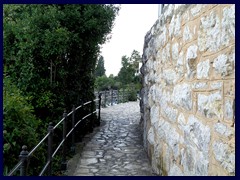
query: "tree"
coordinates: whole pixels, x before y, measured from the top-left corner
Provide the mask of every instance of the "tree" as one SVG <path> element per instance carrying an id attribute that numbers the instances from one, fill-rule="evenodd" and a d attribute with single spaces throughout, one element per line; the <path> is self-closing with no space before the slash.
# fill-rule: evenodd
<path id="1" fill-rule="evenodd" d="M 115 5 L 94 4 L 90 5 L 86 4 L 44 4 L 38 5 L 34 4 L 20 5 L 12 5 L 4 4 L 3 28 L 4 50 L 4 65 L 6 68 L 6 75 L 10 77 L 13 84 L 22 92 L 22 96 L 26 97 L 30 97 L 29 102 L 33 109 L 33 113 L 36 117 L 41 119 L 41 123 L 37 131 L 45 126 L 50 122 L 56 123 L 60 119 L 65 108 L 70 111 L 73 105 L 80 105 L 80 100 L 85 101 L 94 99 L 94 74 L 96 62 L 100 51 L 100 45 L 104 43 L 109 37 L 113 24 L 115 18 L 119 11 L 119 7 Z M 4 119 L 4 121 L 10 121 L 10 119 Z"/>
<path id="2" fill-rule="evenodd" d="M 131 52 L 130 62 L 133 66 L 133 67 L 135 70 L 136 74 L 140 73 L 139 72 L 139 64 L 141 61 L 141 57 L 139 52 L 135 50 L 133 50 L 132 54 Z"/>
<path id="3" fill-rule="evenodd" d="M 122 63 L 121 61 L 122 66 L 118 74 L 119 81 L 123 84 L 129 84 L 133 82 L 135 74 L 135 70 L 133 65 L 130 60 L 131 59 L 126 56 L 122 56 Z"/>
<path id="4" fill-rule="evenodd" d="M 139 91 L 141 87 L 140 80 L 139 68 L 139 64 L 141 60 L 140 54 L 138 51 L 134 50 L 133 51 L 130 57 L 127 57 L 126 55 L 122 57 L 122 66 L 118 74 L 118 76 L 117 78 L 121 83 L 122 88 L 127 88 L 130 93 L 128 99 L 129 100 L 136 100 L 136 95 Z"/>
<path id="5" fill-rule="evenodd" d="M 119 7 L 114 5 L 73 5 L 4 5 L 4 63 L 7 68 L 7 73 L 11 76 L 12 80 L 25 94 L 34 97 L 31 102 L 34 107 L 36 115 L 42 119 L 50 118 L 51 119 L 57 119 L 56 114 L 62 113 L 63 108 L 71 108 L 72 104 L 79 104 L 79 99 L 88 100 L 94 97 L 93 93 L 94 77 L 93 75 L 96 62 L 100 49 L 100 44 L 102 44 L 108 39 L 108 35 L 113 27 L 113 22 L 118 12 Z"/>
<path id="6" fill-rule="evenodd" d="M 98 62 L 95 70 L 95 77 L 101 76 L 105 75 L 105 70 L 106 72 L 104 65 L 104 60 L 103 56 L 100 56 L 99 60 L 98 58 Z"/>
<path id="7" fill-rule="evenodd" d="M 5 175 L 9 170 L 12 167 L 18 162 L 19 150 L 20 152 L 22 144 L 27 144 L 29 148 L 34 147 L 37 143 L 38 138 L 39 134 L 35 132 L 40 122 L 33 114 L 33 107 L 29 103 L 30 97 L 23 96 L 21 91 L 13 84 L 8 76 L 5 76 L 3 82 L 4 82 L 3 95 L 3 112 L 4 117 L 3 126 L 3 134 L 4 138 L 3 149 L 3 154 L 4 160 L 3 158 L 4 170 Z M 41 158 L 39 153 L 38 161 L 40 162 L 42 157 Z"/>

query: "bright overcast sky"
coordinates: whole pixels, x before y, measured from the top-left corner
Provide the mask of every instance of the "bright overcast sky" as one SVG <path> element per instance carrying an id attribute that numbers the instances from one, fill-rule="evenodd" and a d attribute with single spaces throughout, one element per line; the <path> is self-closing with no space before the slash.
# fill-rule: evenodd
<path id="1" fill-rule="evenodd" d="M 109 76 L 110 74 L 117 75 L 121 67 L 121 57 L 125 55 L 129 57 L 131 56 L 131 53 L 134 49 L 140 52 L 140 55 L 142 55 L 145 34 L 147 33 L 156 21 L 158 17 L 158 5 L 154 4 L 122 4 L 119 14 L 115 20 L 115 25 L 112 31 L 112 37 L 109 42 L 105 43 L 102 47 L 101 54 L 104 58 L 105 63 L 106 75 Z"/>

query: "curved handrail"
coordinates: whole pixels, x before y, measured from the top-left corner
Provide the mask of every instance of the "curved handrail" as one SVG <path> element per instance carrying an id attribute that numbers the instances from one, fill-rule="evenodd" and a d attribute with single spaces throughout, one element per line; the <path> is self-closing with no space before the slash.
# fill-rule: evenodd
<path id="1" fill-rule="evenodd" d="M 69 137 L 80 122 L 90 116 L 97 112 L 97 110 L 93 111 L 87 115 L 81 118 L 78 122 L 74 124 L 71 130 L 66 134 L 64 136 L 62 140 L 59 144 L 55 150 L 50 156 L 51 157 L 44 166 L 39 175 L 40 176 L 41 176 L 45 173 L 47 169 L 50 165 L 52 160 L 60 148 L 64 143 L 68 137 Z M 52 127 L 51 131 L 55 130 L 61 123 L 65 123 L 64 122 L 68 116 L 73 115 L 76 111 L 82 107 L 95 102 L 99 101 L 99 107 L 100 109 L 101 100 L 100 102 L 101 98 L 102 97 L 89 101 L 81 105 L 74 109 L 70 112 L 64 117 L 53 127 Z M 30 152 L 26 154 L 26 159 L 28 159 L 38 148 L 45 140 L 51 136 L 52 136 L 51 132 L 48 132 L 44 137 Z M 20 160 L 14 167 L 7 175 L 7 176 L 11 176 L 20 168 L 26 168 L 21 166 L 25 164 L 24 163 L 23 160 Z M 100 119 L 100 111 L 98 108 L 99 112 L 99 121 Z M 25 174 L 20 174 L 23 175 L 27 175 Z M 24 172 L 26 173 L 27 172 L 23 171 Z"/>
<path id="2" fill-rule="evenodd" d="M 48 142 L 50 142 L 50 144 L 48 144 L 48 155 L 48 159 L 42 170 L 38 176 L 42 176 L 50 166 L 49 174 L 51 174 L 51 162 L 54 157 L 62 145 L 64 147 L 66 139 L 72 134 L 73 135 L 72 140 L 74 144 L 74 130 L 79 124 L 81 122 L 85 119 L 94 114 L 98 112 L 98 123 L 100 126 L 100 121 L 101 101 L 101 95 L 105 94 L 104 95 L 105 105 L 106 107 L 106 99 L 110 99 L 111 101 L 111 105 L 113 102 L 113 98 L 120 98 L 120 96 L 122 96 L 122 100 L 124 101 L 124 97 L 128 96 L 128 92 L 124 91 L 120 91 L 122 95 L 119 96 L 119 91 L 116 90 L 111 90 L 113 91 L 108 91 L 108 96 L 106 96 L 106 91 L 105 91 L 98 93 L 99 97 L 91 101 L 86 102 L 82 104 L 75 108 L 67 114 L 68 113 L 64 113 L 64 117 L 53 127 L 49 124 L 48 131 L 48 132 L 44 137 L 29 153 L 26 151 L 24 152 L 28 153 L 24 157 L 26 161 L 37 149 L 48 137 Z M 87 105 L 98 101 L 99 103 L 98 108 L 96 108 L 94 112 L 93 107 L 92 105 L 91 108 L 91 113 L 88 114 L 83 117 L 75 123 L 74 120 L 74 115 L 76 111 Z M 50 146 L 52 146 L 51 142 L 53 137 L 53 132 L 62 122 L 63 124 L 63 138 L 53 153 Z M 24 160 L 20 160 L 8 174 L 7 176 L 11 176 L 20 168 L 26 168 L 25 165 Z M 64 128 L 66 129 L 65 125 L 66 121 L 65 121 L 71 114 L 72 116 L 72 126 L 71 130 L 67 133 L 65 132 Z M 26 174 L 25 170 L 23 169 L 20 174 L 21 176 Z"/>
<path id="3" fill-rule="evenodd" d="M 20 169 L 19 168 L 23 163 L 23 161 L 19 161 L 14 167 L 8 174 L 8 176 L 12 176 L 16 171 L 16 170 Z"/>
<path id="4" fill-rule="evenodd" d="M 28 156 L 31 156 L 36 149 L 45 141 L 43 140 L 47 140 L 46 139 L 49 135 L 51 133 L 47 133 L 47 134 L 35 147 L 29 152 Z"/>

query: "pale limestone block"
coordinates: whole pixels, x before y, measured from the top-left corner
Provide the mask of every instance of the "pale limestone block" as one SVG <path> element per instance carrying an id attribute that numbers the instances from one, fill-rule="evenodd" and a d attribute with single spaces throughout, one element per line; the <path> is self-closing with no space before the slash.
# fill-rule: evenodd
<path id="1" fill-rule="evenodd" d="M 173 166 L 170 167 L 170 172 L 169 170 L 168 176 L 184 176 L 184 175 L 181 169 L 174 163 Z"/>
<path id="2" fill-rule="evenodd" d="M 151 128 L 149 129 L 147 138 L 150 144 L 153 145 L 157 142 L 155 142 L 155 137 L 153 127 L 149 127 Z"/>
<path id="3" fill-rule="evenodd" d="M 192 105 L 191 88 L 189 84 L 185 83 L 181 84 L 179 84 L 175 86 L 174 87 L 173 93 L 172 96 L 172 100 L 174 104 L 183 108 L 187 110 L 191 110 L 192 106 Z"/>
<path id="4" fill-rule="evenodd" d="M 215 52 L 220 48 L 221 42 L 221 35 L 220 28 L 221 30 L 220 24 L 220 20 L 218 16 L 217 16 L 215 12 L 211 12 L 209 16 L 205 16 L 201 18 L 200 24 L 200 28 L 198 34 L 198 43 L 199 49 L 200 51 L 204 51 L 207 50 L 211 52 Z"/>
<path id="5" fill-rule="evenodd" d="M 213 66 L 216 73 L 221 74 L 221 76 L 226 76 L 231 74 L 233 69 L 233 67 L 232 62 L 231 64 L 229 57 L 228 59 L 227 55 L 223 54 L 220 54 L 215 60 L 214 58 Z"/>
<path id="6" fill-rule="evenodd" d="M 213 93 L 209 95 L 202 94 L 198 94 L 198 111 L 203 115 L 208 118 L 219 117 L 217 118 L 222 118 L 223 114 L 222 103 L 222 97 L 220 91 Z"/>
<path id="7" fill-rule="evenodd" d="M 199 63 L 198 62 L 197 69 L 197 78 L 199 79 L 206 78 L 204 79 L 208 78 L 207 79 L 209 78 L 209 74 L 210 66 L 209 60 L 205 60 L 207 61 L 203 61 Z"/>
<path id="8" fill-rule="evenodd" d="M 208 154 L 209 148 L 209 144 L 211 135 L 210 133 L 210 129 L 209 127 L 205 125 L 195 117 L 192 115 L 190 115 L 188 119 L 188 122 L 185 128 L 184 135 L 185 143 L 188 144 L 195 144 L 197 148 L 201 151 L 206 154 Z"/>
<path id="9" fill-rule="evenodd" d="M 221 41 L 222 45 L 226 46 L 227 45 L 229 44 L 229 41 L 235 38 L 235 5 L 231 5 L 230 7 L 225 7 L 223 10 L 223 14 L 222 23 Z"/>
<path id="10" fill-rule="evenodd" d="M 179 53 L 178 49 L 179 47 L 178 43 L 174 43 L 176 44 L 173 44 L 172 49 L 172 59 L 176 61 L 178 58 Z"/>
<path id="11" fill-rule="evenodd" d="M 184 42 L 188 41 L 192 39 L 192 35 L 188 26 L 185 26 L 183 33 L 183 40 Z"/>
<path id="12" fill-rule="evenodd" d="M 233 100 L 231 99 L 226 99 L 225 102 L 225 106 L 224 117 L 228 120 L 232 120 L 233 118 L 234 112 L 235 114 L 233 107 L 234 107 Z"/>
<path id="13" fill-rule="evenodd" d="M 222 135 L 226 137 L 228 137 L 232 135 L 233 135 L 233 129 L 229 128 L 227 125 L 220 123 L 216 123 L 214 126 L 215 131 Z"/>
<path id="14" fill-rule="evenodd" d="M 191 45 L 187 50 L 186 56 L 186 60 L 187 74 L 187 78 L 191 79 L 192 78 L 195 76 L 196 72 L 196 60 L 198 55 L 197 54 L 198 47 L 195 45 Z"/>
<path id="15" fill-rule="evenodd" d="M 228 145 L 225 143 L 221 141 L 214 141 L 212 146 L 214 155 L 216 159 L 221 165 L 224 169 L 225 169 L 230 173 L 235 173 L 235 152 L 231 152 Z"/>
<path id="16" fill-rule="evenodd" d="M 206 89 L 208 86 L 206 82 L 196 82 L 192 84 L 192 89 L 198 89 L 196 90 L 201 89 Z"/>

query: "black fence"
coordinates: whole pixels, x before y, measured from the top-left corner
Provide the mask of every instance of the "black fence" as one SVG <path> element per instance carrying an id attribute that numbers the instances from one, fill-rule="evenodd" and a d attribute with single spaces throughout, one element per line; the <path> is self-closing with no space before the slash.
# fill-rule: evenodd
<path id="1" fill-rule="evenodd" d="M 47 156 L 47 161 L 41 171 L 38 175 L 41 176 L 45 174 L 51 177 L 52 173 L 52 162 L 56 153 L 61 149 L 62 150 L 61 155 L 62 160 L 61 161 L 61 170 L 66 170 L 67 166 L 66 156 L 67 148 L 67 143 L 71 143 L 70 150 L 75 153 L 75 130 L 78 125 L 85 120 L 84 127 L 87 132 L 93 132 L 93 128 L 100 125 L 101 107 L 107 107 L 116 104 L 127 102 L 129 101 L 131 94 L 131 91 L 123 89 L 124 90 L 112 90 L 97 92 L 95 94 L 96 99 L 91 101 L 86 102 L 75 108 L 73 105 L 72 111 L 68 113 L 64 111 L 62 119 L 53 127 L 53 123 L 49 123 L 49 125 L 47 129 L 47 133 L 41 141 L 29 152 L 27 150 L 27 146 L 23 145 L 19 156 L 20 160 L 15 166 L 6 176 L 12 176 L 17 174 L 17 173 L 21 176 L 27 176 L 29 159 L 33 156 L 34 153 L 44 142 L 47 148 L 46 152 Z M 62 123 L 62 138 L 60 143 L 56 146 L 53 152 L 54 146 L 53 148 L 54 135 L 53 137 L 54 132 Z M 91 111 L 89 114 L 81 116 L 80 120 L 76 121 L 76 113 L 82 110 L 86 106 L 91 106 Z M 67 123 L 69 124 L 71 118 L 71 128 L 67 133 Z M 140 99 L 138 94 L 132 94 L 136 99 Z M 71 134 L 71 142 L 69 142 L 69 137 Z M 97 114 L 97 120 L 94 116 L 95 113 Z M 94 107 L 98 107 L 98 109 L 94 109 Z"/>
<path id="2" fill-rule="evenodd" d="M 110 89 L 112 90 L 108 90 L 97 92 L 95 92 L 95 95 L 97 98 L 100 93 L 102 96 L 102 107 L 106 107 L 111 106 L 115 104 L 124 103 L 130 101 L 131 101 L 131 99 L 135 100 L 139 99 L 139 95 L 137 94 L 133 94 L 133 91 L 127 90 L 129 89 L 116 90 Z"/>
<path id="3" fill-rule="evenodd" d="M 19 156 L 20 160 L 15 166 L 8 174 L 7 176 L 11 176 L 15 175 L 20 172 L 20 176 L 24 176 L 28 175 L 27 171 L 29 167 L 28 166 L 28 162 L 31 157 L 38 148 L 45 142 L 47 145 L 47 161 L 39 174 L 39 176 L 46 174 L 51 177 L 52 173 L 52 162 L 54 157 L 61 147 L 62 153 L 61 169 L 66 171 L 67 165 L 66 159 L 67 143 L 67 139 L 71 134 L 71 151 L 75 151 L 75 130 L 78 125 L 83 121 L 87 119 L 86 124 L 87 129 L 88 127 L 88 132 L 93 132 L 93 128 L 100 125 L 101 101 L 101 92 L 96 99 L 82 104 L 75 108 L 73 105 L 72 111 L 68 113 L 64 111 L 62 119 L 53 127 L 53 123 L 49 123 L 47 131 L 48 132 L 42 140 L 29 152 L 27 150 L 27 146 L 23 145 Z M 54 137 L 53 139 L 54 130 L 62 123 L 62 139 L 58 146 L 57 146 L 53 152 L 53 145 Z M 77 121 L 74 115 L 85 106 L 91 106 L 91 113 L 88 114 L 81 118 Z M 71 125 L 72 125 L 71 129 L 67 132 L 67 124 L 71 118 Z M 97 119 L 94 116 L 95 113 L 98 114 Z M 99 109 L 94 109 L 95 104 L 97 108 Z"/>

